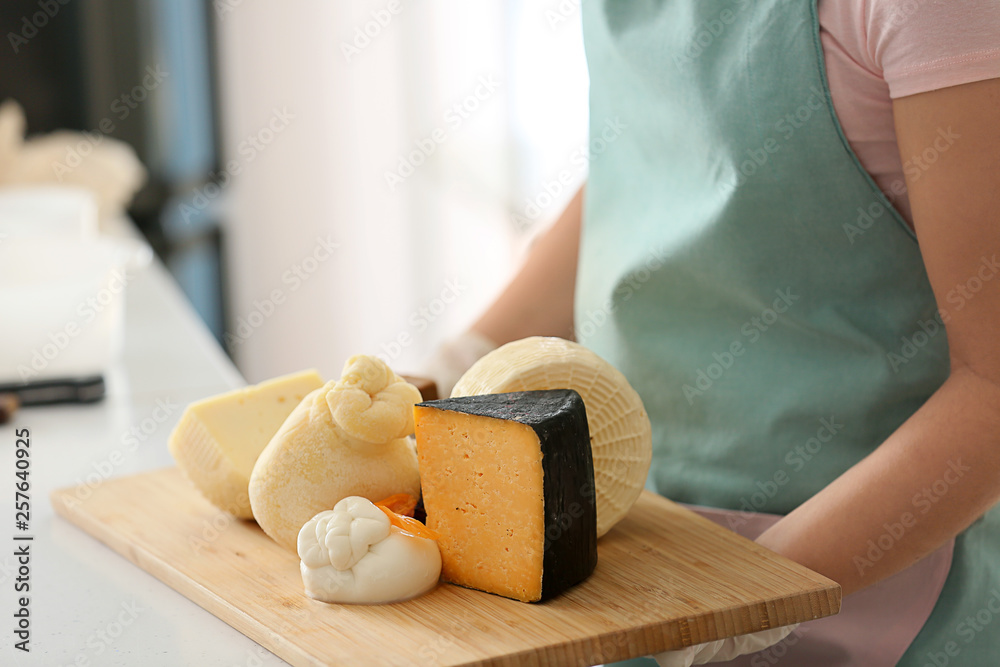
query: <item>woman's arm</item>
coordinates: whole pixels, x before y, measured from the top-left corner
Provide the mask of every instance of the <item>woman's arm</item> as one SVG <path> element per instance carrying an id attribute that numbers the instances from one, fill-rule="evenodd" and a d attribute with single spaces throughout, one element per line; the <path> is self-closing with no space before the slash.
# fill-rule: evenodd
<path id="1" fill-rule="evenodd" d="M 942 89 L 895 100 L 894 109 L 897 136 L 903 162 L 918 156 L 925 168 L 906 171 L 915 227 L 927 271 L 945 322 L 951 358 L 951 375 L 933 396 L 876 450 L 763 534 L 758 542 L 839 582 L 846 595 L 872 584 L 916 562 L 967 527 L 1000 499 L 1000 324 L 1000 124 L 996 120 L 1000 102 L 1000 79 Z M 888 534 L 895 545 L 876 561 L 868 560 L 869 544 Z"/>
<path id="2" fill-rule="evenodd" d="M 524 264 L 505 290 L 472 327 L 473 331 L 500 345 L 531 335 L 557 336 L 571 339 L 573 330 L 573 305 L 581 226 L 583 191 L 581 187 L 553 226 L 535 241 Z"/>
<path id="3" fill-rule="evenodd" d="M 433 379 L 441 395 L 449 395 L 454 385 L 473 363 L 496 347 L 518 339 L 536 335 L 572 338 L 574 294 L 581 227 L 583 192 L 582 186 L 552 227 L 539 236 L 532 246 L 525 261 L 507 287 L 468 331 L 441 344 L 425 362 L 419 374 Z"/>

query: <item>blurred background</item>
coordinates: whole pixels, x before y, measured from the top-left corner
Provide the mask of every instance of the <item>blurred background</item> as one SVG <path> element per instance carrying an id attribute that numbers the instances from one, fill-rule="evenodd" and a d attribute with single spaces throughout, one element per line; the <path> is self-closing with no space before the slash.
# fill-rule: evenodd
<path id="1" fill-rule="evenodd" d="M 126 214 L 153 247 L 211 331 L 250 382 L 311 366 L 335 378 L 346 356 L 357 353 L 380 354 L 401 372 L 413 369 L 441 341 L 462 331 L 504 286 L 534 235 L 552 221 L 586 176 L 587 79 L 576 0 L 434 1 L 417 3 L 400 0 L 6 0 L 0 7 L 0 100 L 15 100 L 23 107 L 29 141 L 62 128 L 82 132 L 86 143 L 66 143 L 64 158 L 48 160 L 54 184 L 62 180 L 58 165 L 77 160 L 85 172 L 89 146 L 126 142 L 147 170 L 145 182 L 128 204 Z M 102 230 L 119 213 L 102 207 Z"/>

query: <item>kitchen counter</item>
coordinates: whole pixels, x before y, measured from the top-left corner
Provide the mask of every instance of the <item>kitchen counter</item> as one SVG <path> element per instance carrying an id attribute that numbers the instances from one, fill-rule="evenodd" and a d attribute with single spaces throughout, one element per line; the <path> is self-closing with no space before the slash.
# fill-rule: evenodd
<path id="1" fill-rule="evenodd" d="M 3 615 L 0 664 L 32 667 L 141 665 L 145 667 L 211 666 L 256 667 L 287 664 L 55 514 L 48 499 L 53 489 L 81 484 L 97 485 L 105 479 L 173 465 L 167 446 L 168 436 L 188 402 L 246 384 L 242 377 L 210 335 L 163 266 L 157 260 L 131 277 L 126 294 L 126 331 L 123 353 L 107 377 L 108 395 L 101 403 L 83 406 L 56 406 L 21 409 L 10 423 L 0 426 L 0 498 L 4 498 L 6 527 L 0 536 L 8 544 L 0 548 L 0 609 Z M 23 532 L 15 528 L 15 430 L 27 428 L 30 432 L 31 529 Z M 13 616 L 21 596 L 30 595 L 30 653 L 16 649 Z M 30 544 L 30 593 L 17 592 L 18 564 L 15 550 Z M 32 542 L 13 540 L 22 535 L 33 535 Z"/>

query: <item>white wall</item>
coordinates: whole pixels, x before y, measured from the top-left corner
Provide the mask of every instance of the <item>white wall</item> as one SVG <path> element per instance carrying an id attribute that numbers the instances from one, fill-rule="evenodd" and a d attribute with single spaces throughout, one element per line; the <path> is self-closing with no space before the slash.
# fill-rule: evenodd
<path id="1" fill-rule="evenodd" d="M 411 370 L 436 342 L 463 329 L 497 293 L 515 267 L 528 235 L 559 212 L 561 202 L 548 203 L 528 226 L 512 221 L 511 212 L 523 213 L 585 140 L 586 80 L 576 7 L 557 3 L 460 2 L 456 0 L 400 4 L 395 15 L 386 1 L 335 2 L 312 0 L 229 2 L 218 17 L 223 153 L 241 169 L 224 190 L 231 317 L 228 330 L 239 367 L 250 382 L 313 365 L 327 377 L 336 377 L 346 356 L 359 352 L 387 354 L 398 371 Z M 411 175 L 399 165 L 410 153 L 419 163 Z M 387 184 L 387 171 L 406 175 L 401 183 Z M 317 237 L 337 245 L 328 258 Z M 247 139 L 257 135 L 259 150 Z M 357 38 L 367 28 L 373 37 Z"/>

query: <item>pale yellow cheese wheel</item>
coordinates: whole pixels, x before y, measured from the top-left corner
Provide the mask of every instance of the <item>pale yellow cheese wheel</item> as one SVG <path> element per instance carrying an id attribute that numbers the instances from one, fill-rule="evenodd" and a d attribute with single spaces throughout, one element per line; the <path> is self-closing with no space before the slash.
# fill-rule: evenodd
<path id="1" fill-rule="evenodd" d="M 627 514 L 644 487 L 652 456 L 650 421 L 641 399 L 622 373 L 585 346 L 561 338 L 531 337 L 509 343 L 484 356 L 466 372 L 452 390 L 452 397 L 521 391 L 567 388 L 577 391 L 583 399 L 586 407 L 594 463 L 597 510 L 597 536 L 602 536 Z"/>

